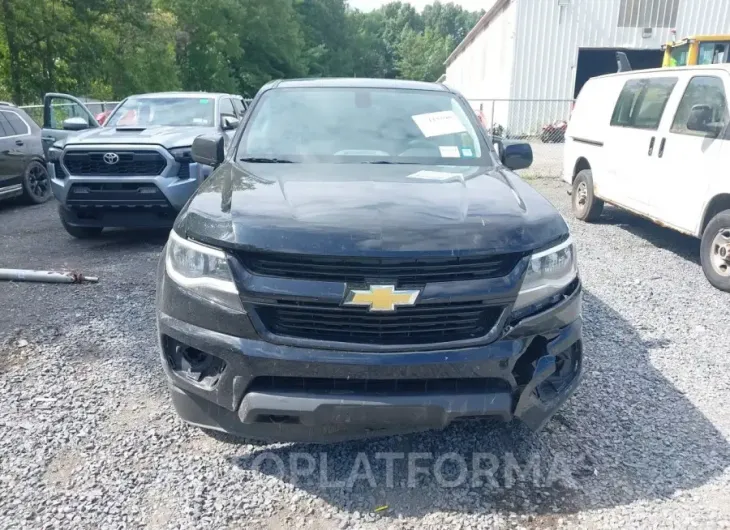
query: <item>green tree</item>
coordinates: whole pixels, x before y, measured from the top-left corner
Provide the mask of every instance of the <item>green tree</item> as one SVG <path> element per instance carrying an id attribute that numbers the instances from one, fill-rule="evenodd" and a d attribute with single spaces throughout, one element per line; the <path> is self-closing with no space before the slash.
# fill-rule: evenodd
<path id="1" fill-rule="evenodd" d="M 397 62 L 397 66 L 400 77 L 410 79 L 424 81 L 436 81 L 444 71 L 444 63 L 453 48 L 452 39 L 447 36 L 443 36 L 431 28 L 427 28 L 424 33 L 420 34 L 407 29 L 401 38 L 398 49 L 399 58 Z"/>
<path id="2" fill-rule="evenodd" d="M 308 68 L 308 74 L 312 76 L 343 76 L 352 75 L 353 68 L 352 53 L 354 40 L 349 22 L 347 4 L 345 0 L 297 0 L 295 5 L 300 18 L 305 42 L 305 58 Z"/>
<path id="3" fill-rule="evenodd" d="M 437 1 L 432 4 L 426 6 L 423 11 L 422 15 L 425 26 L 433 28 L 438 31 L 441 35 L 450 36 L 453 42 L 454 46 L 459 44 L 482 16 L 484 12 L 471 12 L 451 2 L 445 4 Z"/>
<path id="4" fill-rule="evenodd" d="M 176 44 L 177 61 L 180 68 L 183 87 L 189 90 L 211 89 L 253 95 L 261 85 L 272 79 L 303 75 L 307 72 L 303 53 L 304 41 L 299 20 L 291 0 L 170 0 L 168 6 L 178 20 L 178 30 Z"/>
<path id="5" fill-rule="evenodd" d="M 0 99 L 10 99 L 20 104 L 39 102 L 46 91 L 59 91 L 100 99 L 121 98 L 134 93 L 177 89 L 225 91 L 251 96 L 270 79 L 304 76 L 404 77 L 433 80 L 442 72 L 442 61 L 480 16 L 452 4 L 433 3 L 420 14 L 406 1 L 393 1 L 367 14 L 348 7 L 347 0 L 0 0 Z"/>
<path id="6" fill-rule="evenodd" d="M 420 33 L 424 30 L 423 22 L 419 14 L 411 4 L 405 2 L 397 1 L 382 6 L 379 10 L 382 15 L 383 24 L 381 25 L 380 36 L 385 44 L 384 57 L 386 65 L 385 77 L 396 77 L 398 73 L 397 63 L 399 59 L 399 49 L 403 35 L 409 31 Z"/>

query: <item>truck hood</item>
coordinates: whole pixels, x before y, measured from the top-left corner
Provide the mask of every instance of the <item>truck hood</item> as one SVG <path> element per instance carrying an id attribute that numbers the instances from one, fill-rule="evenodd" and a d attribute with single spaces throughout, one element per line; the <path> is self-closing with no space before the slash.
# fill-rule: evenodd
<path id="1" fill-rule="evenodd" d="M 568 234 L 567 224 L 551 204 L 517 176 L 504 168 L 353 164 L 250 164 L 229 162 L 222 166 L 201 187 L 179 216 L 175 228 L 179 234 L 218 246 L 238 249 L 330 255 L 402 255 L 409 252 L 455 255 L 461 252 L 527 252 L 554 242 Z"/>
<path id="2" fill-rule="evenodd" d="M 194 139 L 198 136 L 215 131 L 214 127 L 154 126 L 145 128 L 101 127 L 87 130 L 68 137 L 63 145 L 94 144 L 154 144 L 169 148 L 191 146 Z"/>

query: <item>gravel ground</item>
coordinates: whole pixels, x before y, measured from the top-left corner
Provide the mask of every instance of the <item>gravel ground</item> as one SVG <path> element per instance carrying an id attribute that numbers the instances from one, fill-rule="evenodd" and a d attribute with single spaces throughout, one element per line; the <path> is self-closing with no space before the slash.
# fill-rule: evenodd
<path id="1" fill-rule="evenodd" d="M 730 296 L 716 291 L 705 281 L 697 261 L 698 242 L 610 208 L 597 226 L 572 222 L 564 187 L 552 178 L 531 181 L 571 220 L 586 290 L 584 313 L 587 363 L 583 386 L 541 433 L 535 436 L 519 426 L 488 422 L 463 423 L 439 432 L 336 445 L 241 445 L 182 425 L 171 409 L 157 358 L 154 323 L 154 267 L 165 236 L 119 232 L 93 242 L 72 241 L 60 228 L 53 203 L 37 207 L 0 206 L 0 266 L 75 269 L 102 277 L 98 285 L 0 284 L 0 482 L 0 528 L 306 528 L 540 528 L 717 527 L 730 525 L 730 448 L 726 439 L 730 431 L 730 388 L 728 381 L 730 330 L 725 322 Z M 498 472 L 481 484 L 472 460 L 487 452 Z M 428 471 L 409 484 L 408 458 L 417 455 Z M 403 453 L 405 460 L 395 460 L 391 481 L 381 453 Z M 316 473 L 301 476 L 293 472 L 311 463 Z M 459 476 L 458 456 L 467 460 L 466 476 Z M 447 465 L 435 465 L 436 460 L 455 451 Z"/>

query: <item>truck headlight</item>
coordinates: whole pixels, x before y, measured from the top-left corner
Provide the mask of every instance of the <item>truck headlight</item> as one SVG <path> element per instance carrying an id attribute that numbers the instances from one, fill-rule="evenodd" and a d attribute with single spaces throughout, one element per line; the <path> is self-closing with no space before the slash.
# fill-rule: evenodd
<path id="1" fill-rule="evenodd" d="M 205 299 L 239 312 L 244 312 L 236 285 L 235 286 L 225 253 L 221 250 L 182 238 L 172 230 L 168 241 L 166 256 L 166 272 L 171 279 L 182 287 Z"/>
<path id="2" fill-rule="evenodd" d="M 174 148 L 169 150 L 169 151 L 175 160 L 180 163 L 189 163 L 193 162 L 191 150 L 191 147 L 183 147 L 179 148 Z"/>
<path id="3" fill-rule="evenodd" d="M 570 237 L 566 241 L 550 249 L 533 254 L 530 260 L 522 286 L 514 306 L 515 311 L 537 303 L 558 294 L 564 289 L 577 277 L 578 271 L 574 245 Z"/>
<path id="4" fill-rule="evenodd" d="M 53 146 L 48 149 L 48 161 L 50 162 L 54 162 L 59 161 L 63 152 L 63 148 L 53 147 Z"/>

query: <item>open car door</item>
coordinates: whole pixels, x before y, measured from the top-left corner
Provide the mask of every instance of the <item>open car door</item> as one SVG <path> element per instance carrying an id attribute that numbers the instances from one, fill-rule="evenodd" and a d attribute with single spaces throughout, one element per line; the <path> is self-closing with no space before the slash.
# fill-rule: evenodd
<path id="1" fill-rule="evenodd" d="M 43 122 L 42 136 L 44 151 L 47 153 L 49 147 L 55 142 L 79 131 L 91 128 L 99 127 L 99 124 L 89 109 L 77 98 L 68 94 L 56 93 L 47 93 L 44 97 Z"/>

